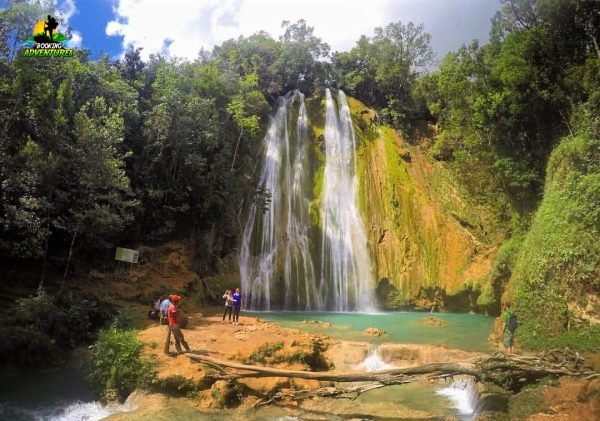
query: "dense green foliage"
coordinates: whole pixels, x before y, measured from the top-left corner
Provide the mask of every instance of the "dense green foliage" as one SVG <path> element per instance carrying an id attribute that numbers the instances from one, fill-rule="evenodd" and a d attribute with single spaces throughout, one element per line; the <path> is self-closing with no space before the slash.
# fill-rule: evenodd
<path id="1" fill-rule="evenodd" d="M 492 26 L 490 43 L 482 47 L 476 42 L 447 55 L 438 69 L 420 80 L 418 92 L 425 100 L 431 113 L 442 129 L 432 151 L 435 158 L 449 162 L 472 192 L 484 202 L 504 209 L 505 216 L 508 221 L 512 213 L 525 214 L 536 208 L 543 185 L 545 168 L 549 154 L 560 138 L 574 130 L 570 122 L 576 104 L 585 100 L 590 93 L 581 83 L 581 77 L 590 63 L 585 61 L 595 56 L 594 43 L 598 35 L 596 27 L 590 34 L 588 8 L 593 6 L 591 1 L 519 1 L 532 15 L 527 23 L 514 24 L 514 9 L 507 7 L 497 15 Z M 593 14 L 599 13 L 597 4 Z"/>
<path id="2" fill-rule="evenodd" d="M 0 330 L 3 339 L 0 343 L 0 359 L 7 363 L 11 362 L 20 365 L 34 365 L 52 362 L 60 362 L 64 360 L 65 349 L 72 349 L 79 345 L 88 343 L 92 339 L 93 331 L 103 326 L 111 317 L 110 307 L 94 298 L 76 298 L 71 294 L 63 292 L 53 296 L 40 289 L 35 295 L 18 300 L 13 310 Z"/>
<path id="3" fill-rule="evenodd" d="M 4 44 L 0 61 L 0 238 L 0 252 L 13 263 L 37 261 L 68 274 L 72 262 L 76 271 L 91 254 L 109 257 L 113 246 L 188 237 L 196 243 L 198 270 L 212 271 L 218 258 L 236 250 L 241 223 L 239 218 L 245 202 L 253 199 L 252 191 L 258 189 L 257 198 L 268 200 L 269 192 L 262 191 L 255 180 L 259 146 L 272 105 L 279 96 L 297 87 L 309 93 L 324 80 L 324 64 L 318 60 L 328 54 L 329 47 L 313 35 L 313 30 L 303 20 L 294 24 L 284 23 L 282 38 L 275 40 L 263 33 L 228 41 L 193 62 L 153 55 L 148 62 L 141 61 L 140 50 L 130 50 L 122 60 L 114 62 L 106 58 L 92 63 L 86 51 L 78 51 L 73 59 L 33 60 L 19 56 L 19 51 Z M 10 2 L 10 8 L 0 12 L 3 43 L 9 35 L 17 39 L 29 31 L 40 15 L 52 11 L 52 5 L 39 2 Z"/>
<path id="4" fill-rule="evenodd" d="M 437 70 L 420 79 L 416 91 L 425 101 L 440 130 L 431 150 L 433 158 L 446 162 L 478 202 L 494 210 L 511 237 L 500 249 L 487 286 L 477 303 L 491 309 L 508 287 L 504 300 L 512 300 L 521 324 L 517 336 L 525 346 L 535 348 L 569 346 L 581 349 L 599 349 L 600 331 L 589 323 L 589 310 L 585 310 L 590 300 L 600 292 L 598 281 L 600 255 L 597 242 L 600 233 L 599 200 L 600 125 L 598 121 L 600 88 L 599 3 L 587 0 L 557 1 L 508 1 L 493 21 L 490 44 L 482 46 L 475 42 L 447 55 Z"/>
<path id="5" fill-rule="evenodd" d="M 570 137 L 564 139 L 551 155 L 543 200 L 523 244 L 516 264 L 513 282 L 515 310 L 524 315 L 520 335 L 524 343 L 530 347 L 541 348 L 563 345 L 570 345 L 580 349 L 598 349 L 600 345 L 600 327 L 591 327 L 574 317 L 575 306 L 586 307 L 588 294 L 597 294 L 600 290 L 600 245 L 598 241 L 600 233 L 600 139 L 591 140 L 581 137 Z"/>
<path id="6" fill-rule="evenodd" d="M 573 312 L 590 295 L 598 295 L 600 163 L 600 4 L 594 0 L 517 0 L 506 2 L 492 22 L 489 44 L 470 43 L 444 57 L 436 70 L 424 73 L 433 58 L 429 35 L 420 24 L 396 22 L 375 30 L 374 37 L 361 36 L 351 51 L 333 53 L 306 22 L 283 23 L 281 38 L 275 39 L 263 32 L 227 41 L 191 62 L 155 55 L 143 62 L 139 50 L 129 50 L 122 59 L 91 61 L 87 52 L 79 49 L 73 59 L 31 59 L 20 56 L 17 40 L 26 39 L 39 16 L 53 12 L 52 1 L 12 1 L 0 13 L 0 265 L 25 268 L 39 264 L 42 283 L 48 266 L 54 274 L 85 269 L 112 255 L 113 247 L 187 238 L 195 245 L 197 270 L 202 274 L 216 270 L 219 258 L 237 252 L 244 210 L 252 199 L 262 207 L 270 201 L 270 192 L 258 184 L 257 168 L 266 121 L 278 97 L 294 89 L 318 97 L 326 86 L 341 88 L 379 111 L 370 123 L 377 124 L 380 118 L 399 129 L 417 128 L 423 118 L 436 125 L 438 134 L 429 148 L 432 158 L 443 162 L 456 176 L 476 204 L 489 208 L 506 230 L 508 241 L 501 249 L 487 284 L 483 279 L 479 307 L 497 313 L 499 300 L 507 287 L 523 322 L 518 334 L 527 346 L 582 343 L 592 347 L 599 334 Z M 63 312 L 42 295 L 36 305 L 19 304 L 24 321 L 10 333 L 17 341 L 24 329 L 40 344 L 52 337 L 67 343 L 60 330 L 62 318 L 36 316 L 38 307 Z M 74 343 L 84 341 L 86 318 L 77 316 L 83 326 L 74 330 Z M 318 209 L 311 205 L 311 218 L 318 219 Z"/>
<path id="7" fill-rule="evenodd" d="M 370 105 L 380 108 L 385 121 L 397 127 L 405 127 L 421 115 L 422 107 L 418 107 L 412 94 L 420 70 L 433 60 L 433 50 L 429 44 L 431 36 L 424 31 L 423 25 L 416 26 L 411 22 L 406 25 L 396 22 L 375 30 L 375 36 L 371 39 L 365 36 L 360 37 L 355 48 L 348 52 L 335 53 L 332 58 L 338 83 L 341 88 Z"/>
<path id="8" fill-rule="evenodd" d="M 100 332 L 98 340 L 92 348 L 89 362 L 87 367 L 88 377 L 92 385 L 100 392 L 108 394 L 115 390 L 119 399 L 124 399 L 137 388 L 149 387 L 155 379 L 156 371 L 153 363 L 142 356 L 143 343 L 138 339 L 136 330 L 123 330 L 111 328 Z"/>

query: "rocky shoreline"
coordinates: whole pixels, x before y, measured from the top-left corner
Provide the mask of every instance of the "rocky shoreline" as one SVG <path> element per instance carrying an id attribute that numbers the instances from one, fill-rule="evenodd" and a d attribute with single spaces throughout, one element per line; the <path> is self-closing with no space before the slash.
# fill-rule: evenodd
<path id="1" fill-rule="evenodd" d="M 156 362 L 159 381 L 176 389 L 185 385 L 197 385 L 196 389 L 186 397 L 171 397 L 161 394 L 136 393 L 131 400 L 138 409 L 132 412 L 115 414 L 109 420 L 123 420 L 144 419 L 146 415 L 163 410 L 169 413 L 175 407 L 180 411 L 189 412 L 191 418 L 209 416 L 213 419 L 226 415 L 243 414 L 244 419 L 264 419 L 283 416 L 317 419 L 328 419 L 375 415 L 401 419 L 453 419 L 451 415 L 440 413 L 438 408 L 429 411 L 396 404 L 386 404 L 382 402 L 364 402 L 322 398 L 308 399 L 300 403 L 290 400 L 258 411 L 254 408 L 265 397 L 278 391 L 312 389 L 323 386 L 320 381 L 269 377 L 240 379 L 234 385 L 222 380 L 206 380 L 216 373 L 214 369 L 195 362 L 184 355 L 168 356 L 162 352 L 166 334 L 166 327 L 154 325 L 140 331 L 139 338 L 146 344 L 145 353 Z M 184 331 L 186 339 L 194 351 L 215 358 L 232 362 L 256 364 L 292 370 L 316 370 L 308 364 L 318 360 L 323 366 L 319 369 L 343 372 L 367 370 L 361 364 L 374 351 L 369 341 L 347 341 L 323 335 L 314 335 L 295 329 L 280 327 L 257 318 L 242 315 L 239 326 L 222 323 L 219 315 L 190 314 L 190 327 Z M 399 367 L 411 367 L 430 363 L 466 361 L 480 354 L 436 345 L 424 345 L 385 343 L 377 348 L 378 358 L 384 363 Z M 477 385 L 478 403 L 498 415 L 507 410 L 509 395 Z M 597 411 L 600 405 L 591 401 L 588 410 Z M 489 415 L 478 415 L 476 419 L 497 419 Z M 443 384 L 426 385 L 428 387 L 447 387 L 449 383 Z M 581 403 L 574 399 L 574 407 Z M 408 386 L 390 386 L 395 388 Z"/>

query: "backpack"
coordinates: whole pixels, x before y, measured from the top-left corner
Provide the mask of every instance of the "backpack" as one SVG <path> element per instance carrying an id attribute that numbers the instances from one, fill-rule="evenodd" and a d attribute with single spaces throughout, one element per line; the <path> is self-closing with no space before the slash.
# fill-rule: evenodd
<path id="1" fill-rule="evenodd" d="M 507 329 L 512 333 L 514 333 L 518 326 L 517 316 L 511 313 L 509 319 L 507 323 Z"/>

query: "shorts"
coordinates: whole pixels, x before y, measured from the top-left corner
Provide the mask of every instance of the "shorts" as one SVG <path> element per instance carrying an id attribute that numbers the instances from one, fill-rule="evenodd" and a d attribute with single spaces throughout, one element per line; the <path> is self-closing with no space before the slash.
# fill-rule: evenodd
<path id="1" fill-rule="evenodd" d="M 508 330 L 506 330 L 503 335 L 503 343 L 505 348 L 509 348 L 513 346 L 514 344 L 514 333 Z"/>

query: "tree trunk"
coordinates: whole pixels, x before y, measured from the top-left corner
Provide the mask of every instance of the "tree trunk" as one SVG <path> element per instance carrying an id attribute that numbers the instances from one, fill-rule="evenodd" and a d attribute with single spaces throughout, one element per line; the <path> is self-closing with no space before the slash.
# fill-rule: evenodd
<path id="1" fill-rule="evenodd" d="M 44 256 L 43 259 L 42 272 L 40 282 L 38 288 L 39 290 L 43 289 L 43 287 L 45 279 L 47 260 L 48 250 L 49 236 L 50 238 L 49 222 L 47 222 L 46 228 L 47 232 L 45 240 Z"/>
<path id="2" fill-rule="evenodd" d="M 600 59 L 600 49 L 598 45 L 598 43 L 595 36 L 594 35 L 590 35 L 591 38 L 597 55 L 597 58 Z"/>
<path id="3" fill-rule="evenodd" d="M 233 171 L 235 161 L 239 145 L 241 138 L 243 134 L 243 127 L 240 132 L 240 134 L 237 141 L 236 146 L 233 157 L 231 167 L 231 171 Z"/>
<path id="4" fill-rule="evenodd" d="M 600 378 L 600 373 L 585 366 L 584 361 L 578 354 L 565 348 L 565 351 L 553 350 L 539 356 L 509 356 L 499 353 L 492 355 L 482 355 L 465 362 L 443 363 L 434 363 L 413 367 L 389 369 L 376 372 L 353 372 L 347 373 L 298 371 L 259 366 L 241 364 L 217 359 L 194 353 L 185 354 L 190 358 L 217 369 L 220 373 L 212 377 L 219 379 L 233 380 L 250 377 L 275 377 L 296 378 L 334 382 L 374 382 L 385 386 L 389 385 L 409 383 L 428 379 L 449 377 L 457 375 L 470 375 L 479 380 L 484 379 L 501 384 L 520 381 L 524 379 L 530 383 L 549 376 L 573 376 L 587 379 Z M 244 371 L 241 373 L 226 373 L 227 368 Z"/>
<path id="5" fill-rule="evenodd" d="M 72 256 L 73 252 L 73 248 L 76 239 L 77 231 L 78 230 L 74 231 L 70 245 L 70 246 L 66 263 L 66 265 L 63 277 L 63 282 L 66 280 L 68 273 Z"/>

